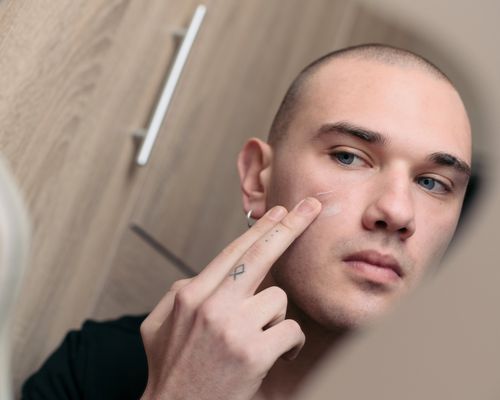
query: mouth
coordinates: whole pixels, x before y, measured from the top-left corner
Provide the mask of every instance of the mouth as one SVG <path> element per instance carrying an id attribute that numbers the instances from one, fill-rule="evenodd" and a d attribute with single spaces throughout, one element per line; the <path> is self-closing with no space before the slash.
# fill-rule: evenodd
<path id="1" fill-rule="evenodd" d="M 360 252 L 354 253 L 348 256 L 343 259 L 352 272 L 365 278 L 380 283 L 391 283 L 399 281 L 404 277 L 404 273 L 399 263 L 392 255 L 379 253 L 378 251 L 372 250 L 365 250 Z"/>

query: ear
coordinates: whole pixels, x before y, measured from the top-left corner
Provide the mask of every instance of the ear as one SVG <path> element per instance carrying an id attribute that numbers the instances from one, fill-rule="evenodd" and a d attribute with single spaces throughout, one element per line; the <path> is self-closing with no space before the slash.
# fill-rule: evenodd
<path id="1" fill-rule="evenodd" d="M 238 156 L 238 168 L 243 201 L 243 207 L 246 213 L 252 209 L 252 218 L 260 218 L 267 211 L 266 199 L 270 181 L 273 151 L 270 145 L 257 138 L 251 138 L 246 143 Z"/>

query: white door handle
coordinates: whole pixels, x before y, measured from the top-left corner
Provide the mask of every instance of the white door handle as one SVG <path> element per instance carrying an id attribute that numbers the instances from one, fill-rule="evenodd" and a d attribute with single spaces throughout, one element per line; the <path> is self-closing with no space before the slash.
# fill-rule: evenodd
<path id="1" fill-rule="evenodd" d="M 167 113 L 178 82 L 191 49 L 197 34 L 205 16 L 207 8 L 203 5 L 199 5 L 196 9 L 191 20 L 168 77 L 165 82 L 163 89 L 151 118 L 149 125 L 145 132 L 143 141 L 137 157 L 136 162 L 139 166 L 143 166 L 148 162 L 157 137 L 158 133 Z"/>

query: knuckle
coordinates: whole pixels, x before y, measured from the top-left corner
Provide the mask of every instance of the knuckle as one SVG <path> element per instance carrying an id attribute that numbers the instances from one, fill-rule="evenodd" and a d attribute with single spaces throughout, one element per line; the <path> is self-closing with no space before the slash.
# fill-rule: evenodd
<path id="1" fill-rule="evenodd" d="M 223 325 L 223 321 L 222 314 L 214 302 L 207 301 L 197 310 L 196 314 L 196 318 L 202 325 L 204 329 L 210 329 L 211 332 L 215 333 L 220 336 L 224 333 Z"/>
<path id="2" fill-rule="evenodd" d="M 196 306 L 195 298 L 194 293 L 188 286 L 184 286 L 175 293 L 174 305 L 174 309 L 178 312 L 183 313 L 190 313 L 194 311 Z"/>
<path id="3" fill-rule="evenodd" d="M 150 328 L 147 322 L 147 319 L 143 321 L 140 326 L 140 333 L 142 337 L 145 337 L 149 335 L 150 329 Z"/>
<path id="4" fill-rule="evenodd" d="M 284 218 L 279 224 L 283 229 L 289 233 L 294 233 L 297 229 L 296 225 L 291 217 L 287 217 L 289 218 Z"/>
<path id="5" fill-rule="evenodd" d="M 263 359 L 261 352 L 255 350 L 251 344 L 245 338 L 247 337 L 243 331 L 240 325 L 226 319 L 219 318 L 220 312 L 215 320 L 211 319 L 212 323 L 208 328 L 217 340 L 220 346 L 224 351 L 235 363 L 243 368 L 247 371 L 253 373 L 258 373 L 262 371 Z"/>
<path id="6" fill-rule="evenodd" d="M 256 242 L 247 250 L 242 258 L 243 259 L 247 262 L 249 263 L 253 263 L 259 260 L 262 256 L 262 247 L 261 243 L 257 242 Z"/>
<path id="7" fill-rule="evenodd" d="M 237 334 L 231 327 L 226 327 L 226 329 L 220 329 L 218 333 L 219 339 L 224 347 L 227 351 L 238 359 L 240 354 L 241 350 L 239 339 Z"/>
<path id="8" fill-rule="evenodd" d="M 292 319 L 288 319 L 284 321 L 286 324 L 288 329 L 294 331 L 298 331 L 302 332 L 301 328 L 297 321 L 296 321 Z"/>
<path id="9" fill-rule="evenodd" d="M 221 255 L 226 256 L 231 256 L 236 250 L 237 246 L 235 242 L 233 242 L 228 245 L 221 251 Z"/>
<path id="10" fill-rule="evenodd" d="M 237 349 L 233 350 L 233 354 L 237 361 L 239 363 L 245 367 L 249 371 L 255 372 L 259 371 L 262 367 L 262 362 L 261 357 L 259 352 L 255 351 L 249 346 L 239 346 Z"/>
<path id="11" fill-rule="evenodd" d="M 141 323 L 140 328 L 140 333 L 142 338 L 146 338 L 151 336 L 158 330 L 159 326 L 151 320 L 147 318 Z"/>
<path id="12" fill-rule="evenodd" d="M 241 251 L 240 249 L 242 245 L 243 236 L 240 236 L 240 237 L 236 239 L 230 243 L 222 250 L 220 254 L 224 257 L 232 257 L 235 253 L 239 253 Z"/>
<path id="13" fill-rule="evenodd" d="M 218 330 L 218 338 L 223 347 L 233 358 L 239 362 L 244 363 L 248 360 L 247 345 L 243 339 L 242 341 L 242 335 L 240 329 L 234 325 L 228 324 L 228 326 L 224 326 L 224 328 Z"/>
<path id="14" fill-rule="evenodd" d="M 285 306 L 287 305 L 288 301 L 288 297 L 286 293 L 281 287 L 276 286 L 272 286 L 267 289 L 271 292 L 271 294 L 272 298 L 276 301 Z"/>
<path id="15" fill-rule="evenodd" d="M 192 278 L 184 278 L 186 279 L 181 279 L 176 281 L 171 285 L 170 290 L 172 292 L 177 292 L 181 289 L 189 284 L 192 280 Z"/>
<path id="16" fill-rule="evenodd" d="M 223 347 L 232 359 L 239 365 L 249 372 L 256 373 L 261 371 L 264 363 L 263 360 L 263 353 L 256 348 L 256 344 L 247 340 L 248 338 L 244 333 L 239 325 L 235 324 L 228 324 L 223 329 L 219 331 L 219 338 Z"/>
<path id="17" fill-rule="evenodd" d="M 298 337 L 305 337 L 305 336 L 298 322 L 292 319 L 287 319 L 283 321 L 283 322 L 290 333 L 295 335 Z"/>
<path id="18" fill-rule="evenodd" d="M 261 218 L 250 228 L 254 230 L 257 236 L 261 236 L 265 234 L 271 227 L 277 224 L 277 222 L 272 220 L 267 216 L 265 216 Z"/>

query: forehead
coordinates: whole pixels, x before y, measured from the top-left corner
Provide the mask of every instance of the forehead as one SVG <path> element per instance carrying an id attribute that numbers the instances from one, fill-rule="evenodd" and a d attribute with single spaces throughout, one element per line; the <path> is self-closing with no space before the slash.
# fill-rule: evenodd
<path id="1" fill-rule="evenodd" d="M 419 148 L 426 151 L 446 151 L 470 162 L 470 126 L 464 106 L 456 90 L 446 81 L 437 77 L 420 67 L 382 63 L 377 61 L 354 59 L 347 58 L 330 62 L 322 66 L 304 81 L 298 101 L 292 126 L 307 134 L 312 134 L 312 130 L 326 123 L 345 121 L 357 124 L 385 134 L 392 143 Z"/>

